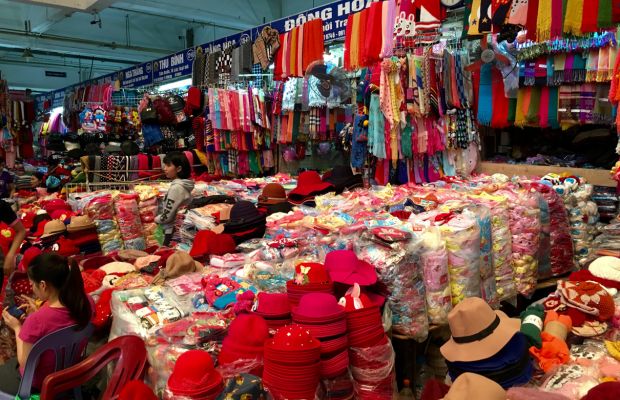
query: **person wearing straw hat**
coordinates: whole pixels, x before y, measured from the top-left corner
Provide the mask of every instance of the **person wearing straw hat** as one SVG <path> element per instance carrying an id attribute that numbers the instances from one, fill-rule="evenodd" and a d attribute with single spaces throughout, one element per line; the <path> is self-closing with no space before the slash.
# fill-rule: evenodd
<path id="1" fill-rule="evenodd" d="M 464 373 L 455 380 L 447 394 L 442 400 L 471 400 L 475 399 L 486 400 L 506 400 L 507 396 L 506 391 L 499 385 L 493 381 L 480 375 L 469 373 Z"/>

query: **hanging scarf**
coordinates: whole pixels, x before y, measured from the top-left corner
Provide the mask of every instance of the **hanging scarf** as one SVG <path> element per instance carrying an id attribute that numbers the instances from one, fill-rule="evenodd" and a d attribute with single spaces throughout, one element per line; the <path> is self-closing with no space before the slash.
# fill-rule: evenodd
<path id="1" fill-rule="evenodd" d="M 367 14 L 366 20 L 367 22 L 366 34 L 363 47 L 360 49 L 362 54 L 361 59 L 362 66 L 370 66 L 375 62 L 380 60 L 380 54 L 382 46 L 382 38 L 383 34 L 382 29 L 382 7 L 381 3 L 373 3 L 369 9 L 361 11 L 361 13 Z"/>
<path id="2" fill-rule="evenodd" d="M 571 53 L 567 55 L 565 63 L 564 72 L 564 77 L 563 81 L 564 83 L 573 82 L 574 80 L 574 72 L 573 68 L 575 56 L 573 53 Z"/>
<path id="3" fill-rule="evenodd" d="M 583 12 L 581 30 L 582 34 L 596 32 L 598 28 L 597 29 L 597 24 L 599 5 L 599 0 L 583 0 Z"/>
<path id="4" fill-rule="evenodd" d="M 525 112 L 524 104 L 526 100 L 526 96 L 528 95 L 531 88 L 520 88 L 518 94 L 517 99 L 515 119 L 515 126 L 524 127 L 526 123 Z"/>
<path id="5" fill-rule="evenodd" d="M 551 34 L 550 32 L 551 40 L 562 36 L 563 20 L 563 0 L 551 0 Z"/>
<path id="6" fill-rule="evenodd" d="M 480 33 L 491 33 L 492 29 L 492 21 L 490 17 L 491 15 L 491 8 L 492 0 L 481 0 L 480 9 L 479 20 L 479 29 Z"/>
<path id="7" fill-rule="evenodd" d="M 526 26 L 526 38 L 533 41 L 536 40 L 537 32 L 537 23 L 539 4 L 540 0 L 529 0 L 528 5 L 527 18 L 525 28 Z"/>
<path id="8" fill-rule="evenodd" d="M 598 29 L 605 29 L 609 28 L 613 26 L 612 17 L 612 0 L 599 0 L 599 6 L 597 18 L 597 25 Z"/>
<path id="9" fill-rule="evenodd" d="M 620 57 L 616 57 L 612 74 L 611 78 L 611 82 L 609 94 L 609 99 L 612 104 L 617 104 L 620 96 L 620 91 L 618 89 L 620 82 Z"/>
<path id="10" fill-rule="evenodd" d="M 512 7 L 510 11 L 509 19 L 508 20 L 509 24 L 524 26 L 526 25 L 528 14 L 528 0 L 513 0 Z"/>
<path id="11" fill-rule="evenodd" d="M 588 2 L 585 0 L 567 0 L 567 4 L 565 9 L 565 15 L 564 19 L 563 32 L 569 34 L 576 36 L 581 36 L 582 32 L 581 31 L 583 16 L 583 12 L 584 4 Z"/>
<path id="12" fill-rule="evenodd" d="M 344 61 L 344 69 L 348 71 L 352 71 L 353 69 L 351 65 L 351 53 L 353 26 L 353 18 L 354 14 L 350 14 L 347 18 L 347 24 L 345 33 L 344 56 L 343 55 Z"/>
<path id="13" fill-rule="evenodd" d="M 515 98 L 511 98 L 509 99 L 508 118 L 508 122 L 516 125 L 515 121 L 516 119 L 517 103 L 518 99 L 518 90 L 517 93 L 517 97 Z"/>
<path id="14" fill-rule="evenodd" d="M 557 86 L 561 84 L 564 80 L 564 71 L 566 59 L 566 53 L 559 53 L 554 56 L 554 71 L 553 86 Z"/>
<path id="15" fill-rule="evenodd" d="M 612 112 L 611 105 L 608 99 L 609 95 L 609 85 L 602 85 L 598 84 L 600 85 L 596 85 L 596 90 L 595 103 L 593 111 L 593 122 L 601 124 L 611 124 L 612 120 Z"/>
<path id="16" fill-rule="evenodd" d="M 559 98 L 558 94 L 559 88 L 557 87 L 549 87 L 549 110 L 548 114 L 549 126 L 553 129 L 558 129 L 559 127 L 558 112 Z"/>
<path id="17" fill-rule="evenodd" d="M 574 57 L 573 64 L 573 76 L 574 74 L 573 82 L 584 82 L 586 77 L 586 62 L 587 60 L 583 57 L 581 53 L 576 53 Z"/>
<path id="18" fill-rule="evenodd" d="M 479 102 L 477 118 L 479 123 L 486 126 L 490 125 L 493 113 L 492 78 L 492 68 L 491 64 L 483 64 L 480 70 Z"/>
<path id="19" fill-rule="evenodd" d="M 596 81 L 598 73 L 599 55 L 599 49 L 593 49 L 589 51 L 586 62 L 586 77 L 585 82 L 591 82 Z"/>
<path id="20" fill-rule="evenodd" d="M 350 65 L 351 69 L 356 69 L 360 67 L 360 48 L 359 50 L 360 38 L 359 34 L 360 28 L 360 23 L 361 13 L 354 13 L 352 20 L 352 31 L 351 40 L 350 47 L 351 45 L 350 56 Z"/>
<path id="21" fill-rule="evenodd" d="M 493 0 L 492 5 L 492 18 L 493 30 L 494 32 L 498 31 L 502 28 L 506 21 L 511 7 L 511 0 Z"/>
<path id="22" fill-rule="evenodd" d="M 547 72 L 546 70 L 547 76 L 547 81 L 546 85 L 549 86 L 553 86 L 554 72 L 554 55 L 550 54 L 547 57 Z"/>
<path id="23" fill-rule="evenodd" d="M 504 128 L 509 126 L 508 119 L 509 99 L 505 96 L 504 85 L 501 72 L 498 69 L 494 68 L 492 70 L 492 93 L 493 113 L 491 123 L 491 127 L 496 128 Z"/>
<path id="24" fill-rule="evenodd" d="M 552 14 L 552 0 L 539 0 L 537 19 L 536 34 L 537 41 L 541 42 L 550 40 L 551 36 Z"/>
<path id="25" fill-rule="evenodd" d="M 388 0 L 381 3 L 382 5 L 381 17 L 382 27 L 382 47 L 380 56 L 383 58 L 391 57 L 393 53 L 394 41 L 394 22 L 396 18 L 396 0 Z"/>
<path id="26" fill-rule="evenodd" d="M 612 22 L 615 24 L 620 23 L 620 0 L 612 0 Z M 620 116 L 620 112 L 618 115 Z"/>
<path id="27" fill-rule="evenodd" d="M 531 89 L 530 103 L 529 104 L 527 113 L 526 118 L 528 125 L 537 125 L 537 121 L 540 110 L 541 102 L 541 87 L 536 86 Z"/>
<path id="28" fill-rule="evenodd" d="M 480 35 L 479 23 L 480 21 L 480 14 L 481 0 L 473 0 L 472 3 L 471 12 L 469 18 L 469 24 L 468 35 L 472 36 L 476 36 Z"/>
<path id="29" fill-rule="evenodd" d="M 538 118 L 540 128 L 545 128 L 549 126 L 549 87 L 543 86 L 541 91 L 541 95 L 539 111 Z"/>
<path id="30" fill-rule="evenodd" d="M 605 82 L 609 80 L 611 75 L 610 56 L 610 47 L 599 48 L 598 62 L 598 66 L 596 80 L 598 82 Z"/>

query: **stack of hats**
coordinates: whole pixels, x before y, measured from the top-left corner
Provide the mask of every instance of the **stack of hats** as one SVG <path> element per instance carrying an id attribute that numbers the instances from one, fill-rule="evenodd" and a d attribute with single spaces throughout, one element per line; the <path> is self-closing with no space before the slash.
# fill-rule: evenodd
<path id="1" fill-rule="evenodd" d="M 287 213 L 291 211 L 292 207 L 290 203 L 288 204 L 286 192 L 282 185 L 275 183 L 268 183 L 263 189 L 262 193 L 258 198 L 258 205 L 260 209 L 264 209 L 267 215 L 270 215 L 276 213 Z"/>
<path id="2" fill-rule="evenodd" d="M 338 250 L 328 253 L 325 259 L 325 266 L 333 282 L 349 285 L 359 284 L 361 286 L 369 286 L 377 283 L 377 274 L 374 267 L 370 264 L 362 260 L 359 260 L 354 252 L 350 250 Z"/>
<path id="3" fill-rule="evenodd" d="M 533 366 L 528 350 L 529 346 L 527 337 L 520 330 L 520 320 L 508 318 L 503 312 L 493 310 L 483 299 L 476 297 L 463 299 L 448 315 L 448 320 L 452 336 L 440 349 L 447 362 L 449 374 L 453 380 L 466 372 L 476 373 L 494 381 L 505 388 L 526 384 L 532 378 Z"/>
<path id="4" fill-rule="evenodd" d="M 339 303 L 345 308 L 347 322 L 351 369 L 358 398 L 363 399 L 390 399 L 394 390 L 395 373 L 394 369 L 395 355 L 390 342 L 385 334 L 379 305 L 372 301 L 368 296 L 361 292 L 359 285 L 354 285 L 353 290 L 342 298 Z"/>
<path id="5" fill-rule="evenodd" d="M 319 263 L 301 263 L 295 266 L 295 279 L 287 281 L 287 292 L 289 301 L 291 308 L 296 307 L 299 303 L 302 297 L 307 294 L 312 292 L 333 293 L 333 285 L 324 265 Z"/>
<path id="6" fill-rule="evenodd" d="M 94 222 L 87 216 L 73 216 L 67 228 L 68 233 L 67 237 L 73 241 L 76 246 L 80 248 L 80 253 L 87 254 L 91 254 L 101 252 L 101 247 L 99 241 L 96 227 Z"/>
<path id="7" fill-rule="evenodd" d="M 218 361 L 221 369 L 226 371 L 230 370 L 238 372 L 248 372 L 253 374 L 260 375 L 262 371 L 263 353 L 263 347 L 265 342 L 269 337 L 269 333 L 267 324 L 263 318 L 257 315 L 251 314 L 241 314 L 230 325 L 227 337 L 223 340 L 221 352 L 218 357 Z M 224 374 L 227 376 L 235 374 Z"/>
<path id="8" fill-rule="evenodd" d="M 309 330 L 312 336 L 320 340 L 321 344 L 321 378 L 334 378 L 346 372 L 349 364 L 346 315 L 343 307 L 339 305 L 337 300 L 333 295 L 325 293 L 310 293 L 302 297 L 298 307 L 294 308 L 292 314 L 294 322 Z"/>
<path id="9" fill-rule="evenodd" d="M 174 399 L 182 396 L 187 399 L 204 399 L 215 400 L 220 394 L 224 387 L 222 375 L 214 368 L 213 360 L 208 352 L 201 350 L 191 350 L 182 354 L 178 359 L 168 380 L 167 389 Z"/>
<path id="10" fill-rule="evenodd" d="M 291 323 L 291 312 L 287 293 L 272 293 L 260 292 L 257 296 L 253 309 L 254 313 L 264 318 L 267 324 L 270 329 L 276 329 L 282 327 Z"/>
<path id="11" fill-rule="evenodd" d="M 298 325 L 290 325 L 279 329 L 272 339 L 267 340 L 265 344 L 265 360 L 263 376 L 265 386 L 269 389 L 275 400 L 292 399 L 314 399 L 320 380 L 320 358 L 321 344 L 317 339 L 313 338 L 309 331 Z"/>
<path id="12" fill-rule="evenodd" d="M 328 182 L 323 182 L 320 175 L 315 171 L 305 171 L 300 174 L 297 181 L 297 187 L 290 192 L 288 196 L 288 201 L 292 204 L 299 205 L 304 204 L 313 206 L 315 197 L 324 194 L 335 191 L 335 188 L 333 184 Z"/>
<path id="13" fill-rule="evenodd" d="M 255 205 L 248 201 L 238 201 L 230 210 L 230 217 L 226 223 L 217 226 L 212 230 L 217 233 L 225 233 L 231 235 L 237 244 L 239 244 L 253 238 L 262 238 L 266 230 L 266 215 L 258 210 Z"/>
<path id="14" fill-rule="evenodd" d="M 329 171 L 323 175 L 323 181 L 334 185 L 337 194 L 340 194 L 346 190 L 351 190 L 357 188 L 363 187 L 363 179 L 361 174 L 354 175 L 350 166 L 341 165 L 343 166 L 335 166 L 333 170 Z"/>

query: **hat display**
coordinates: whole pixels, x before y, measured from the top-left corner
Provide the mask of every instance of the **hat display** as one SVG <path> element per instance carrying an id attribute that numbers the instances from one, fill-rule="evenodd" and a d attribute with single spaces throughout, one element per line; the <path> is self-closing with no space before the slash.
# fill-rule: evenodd
<path id="1" fill-rule="evenodd" d="M 195 272 L 200 270 L 204 267 L 192 258 L 188 253 L 180 251 L 176 251 L 166 259 L 165 269 L 161 270 L 153 281 L 154 285 L 160 284 L 167 279 L 173 279 L 183 275 Z"/>
<path id="2" fill-rule="evenodd" d="M 266 215 L 260 212 L 252 202 L 242 200 L 234 204 L 230 211 L 230 217 L 226 223 L 219 225 L 212 230 L 216 233 L 223 233 L 230 234 L 238 244 L 253 238 L 261 238 L 265 234 L 266 226 Z"/>
<path id="3" fill-rule="evenodd" d="M 325 261 L 325 267 L 329 273 L 333 281 L 336 282 L 351 285 L 357 283 L 362 286 L 366 286 L 373 285 L 377 280 L 377 275 L 374 267 L 363 260 L 359 260 L 353 251 L 349 250 L 336 250 L 327 254 Z"/>
<path id="4" fill-rule="evenodd" d="M 605 321 L 609 319 L 614 315 L 615 307 L 612 296 L 600 284 L 590 281 L 580 281 L 576 282 L 572 281 L 558 281 L 558 292 L 560 293 L 562 302 L 567 306 L 577 309 L 582 312 L 597 317 L 598 320 Z"/>
<path id="5" fill-rule="evenodd" d="M 260 292 L 256 297 L 253 309 L 254 313 L 264 318 L 270 328 L 279 328 L 291 323 L 291 311 L 287 293 L 270 293 Z"/>
<path id="6" fill-rule="evenodd" d="M 262 193 L 258 198 L 258 205 L 273 205 L 287 202 L 287 197 L 286 192 L 283 186 L 279 184 L 275 183 L 269 183 L 263 188 Z"/>
<path id="7" fill-rule="evenodd" d="M 293 204 L 301 204 L 307 201 L 313 200 L 315 196 L 327 193 L 336 189 L 332 183 L 322 181 L 320 175 L 315 171 L 305 171 L 300 174 L 297 180 L 297 187 L 290 192 L 287 200 Z"/>
<path id="8" fill-rule="evenodd" d="M 60 234 L 66 232 L 66 227 L 63 221 L 57 220 L 51 220 L 45 224 L 41 238 L 45 238 Z"/>
<path id="9" fill-rule="evenodd" d="M 193 398 L 215 398 L 223 391 L 223 379 L 221 375 L 214 367 L 212 358 L 208 352 L 201 350 L 189 350 L 181 355 L 177 360 L 172 373 L 168 379 L 167 388 L 174 396 L 187 396 Z"/>
<path id="10" fill-rule="evenodd" d="M 520 329 L 520 320 L 508 318 L 503 312 L 493 310 L 483 299 L 476 297 L 471 297 L 463 300 L 453 308 L 448 315 L 448 321 L 452 336 L 440 349 L 443 356 L 449 361 L 474 361 L 489 358 L 501 350 Z"/>
<path id="11" fill-rule="evenodd" d="M 317 263 L 298 263 L 295 268 L 295 279 L 287 281 L 287 294 L 291 307 L 297 306 L 304 295 L 311 292 L 333 293 L 333 285 L 323 264 Z"/>
<path id="12" fill-rule="evenodd" d="M 67 231 L 71 233 L 95 228 L 95 224 L 86 214 L 81 216 L 72 216 L 70 223 L 67 227 Z"/>
<path id="13" fill-rule="evenodd" d="M 346 165 L 341 165 L 339 166 L 335 166 L 332 170 L 323 175 L 323 181 L 333 184 L 336 190 L 336 194 L 340 194 L 346 190 L 350 190 L 354 188 L 363 187 L 363 181 L 361 173 L 354 175 L 350 166 Z"/>
<path id="14" fill-rule="evenodd" d="M 465 373 L 458 377 L 454 382 L 443 400 L 470 400 L 474 399 L 495 400 L 506 400 L 507 398 L 506 391 L 496 383 L 480 375 L 472 373 Z"/>
<path id="15" fill-rule="evenodd" d="M 301 326 L 293 324 L 278 329 L 272 339 L 268 339 L 265 343 L 265 362 L 263 376 L 265 386 L 273 393 L 275 398 L 302 399 L 313 399 L 319 386 L 320 374 L 320 342 Z"/>
<path id="16" fill-rule="evenodd" d="M 603 256 L 596 259 L 589 265 L 588 270 L 596 277 L 615 281 L 620 283 L 620 258 L 615 257 L 611 256 Z"/>
<path id="17" fill-rule="evenodd" d="M 261 316 L 253 314 L 241 314 L 230 324 L 228 335 L 224 340 L 222 344 L 222 349 L 218 357 L 219 365 L 235 364 L 237 370 L 241 367 L 239 364 L 245 361 L 248 368 L 245 373 L 255 369 L 262 364 L 264 343 L 269 337 L 269 329 L 267 324 Z M 261 373 L 260 369 L 256 372 Z"/>

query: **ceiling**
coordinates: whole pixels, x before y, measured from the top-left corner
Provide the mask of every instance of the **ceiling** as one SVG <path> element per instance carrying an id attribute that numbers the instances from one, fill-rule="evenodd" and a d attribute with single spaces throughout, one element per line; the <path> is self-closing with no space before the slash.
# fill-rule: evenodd
<path id="1" fill-rule="evenodd" d="M 126 68 L 133 64 L 158 58 L 185 48 L 191 43 L 191 29 L 194 46 L 230 35 L 273 20 L 331 2 L 327 0 L 145 0 L 0 0 L 0 69 L 3 79 L 7 79 L 11 88 L 18 89 L 30 88 L 34 91 L 48 91 Z M 66 73 L 66 77 L 46 77 L 45 71 Z M 27 59 L 22 55 L 27 48 L 32 50 L 33 58 Z"/>

